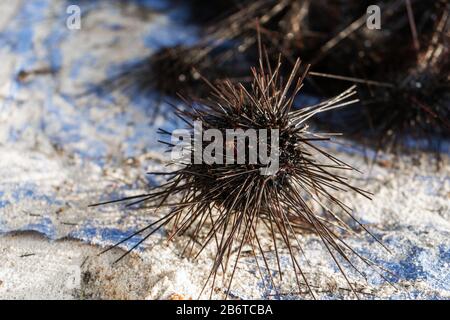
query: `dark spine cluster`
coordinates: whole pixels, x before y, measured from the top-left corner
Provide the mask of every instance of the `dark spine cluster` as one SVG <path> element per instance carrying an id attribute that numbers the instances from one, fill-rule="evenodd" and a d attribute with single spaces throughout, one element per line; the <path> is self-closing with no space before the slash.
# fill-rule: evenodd
<path id="1" fill-rule="evenodd" d="M 168 174 L 167 182 L 149 193 L 120 200 L 155 208 L 170 207 L 170 212 L 155 222 L 125 239 L 117 245 L 139 234 L 143 237 L 136 247 L 162 226 L 170 225 L 170 239 L 184 235 L 190 235 L 183 253 L 197 257 L 208 246 L 215 248 L 215 258 L 205 285 L 210 284 L 212 294 L 217 282 L 218 270 L 223 271 L 223 282 L 228 292 L 243 252 L 251 252 L 256 261 L 262 256 L 264 266 L 258 266 L 261 276 L 272 269 L 276 270 L 280 279 L 289 271 L 281 267 L 280 256 L 286 253 L 290 259 L 290 270 L 295 275 L 299 292 L 305 289 L 314 297 L 314 292 L 307 277 L 303 271 L 302 250 L 299 238 L 305 230 L 319 236 L 347 280 L 346 274 L 337 257 L 347 260 L 358 259 L 368 266 L 373 266 L 372 262 L 356 253 L 339 236 L 338 228 L 352 230 L 351 224 L 343 222 L 349 219 L 357 223 L 359 229 L 369 232 L 352 216 L 350 208 L 334 196 L 336 191 L 352 191 L 369 198 L 369 193 L 351 185 L 343 174 L 354 169 L 320 148 L 317 142 L 331 139 L 327 134 L 311 133 L 308 128 L 308 123 L 315 115 L 356 102 L 354 86 L 333 98 L 317 105 L 297 110 L 293 108 L 295 99 L 301 88 L 307 72 L 300 74 L 300 61 L 296 62 L 289 77 L 284 81 L 280 73 L 281 63 L 273 69 L 266 59 L 257 69 L 253 69 L 253 81 L 248 89 L 244 85 L 226 81 L 217 86 L 211 85 L 211 95 L 209 99 L 190 103 L 187 109 L 177 111 L 178 115 L 188 124 L 188 129 L 194 130 L 194 121 L 199 121 L 205 129 L 216 129 L 225 134 L 226 129 L 279 129 L 279 168 L 269 175 L 260 174 L 265 165 L 258 163 L 250 163 L 247 157 L 244 163 L 171 163 L 178 167 Z M 276 258 L 274 265 L 267 256 L 267 252 L 274 249 Z M 276 287 L 276 279 L 270 276 L 270 285 Z M 161 130 L 162 135 L 171 135 L 167 131 Z M 349 280 L 348 285 L 357 294 Z M 166 142 L 172 149 L 173 144 Z M 194 139 L 194 131 L 190 137 Z M 268 144 L 265 149 L 270 151 Z"/>

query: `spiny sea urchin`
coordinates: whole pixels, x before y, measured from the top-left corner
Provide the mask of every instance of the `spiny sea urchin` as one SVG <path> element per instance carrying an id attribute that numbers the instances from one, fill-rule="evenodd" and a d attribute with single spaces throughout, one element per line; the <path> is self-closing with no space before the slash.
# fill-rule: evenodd
<path id="1" fill-rule="evenodd" d="M 161 173 L 170 177 L 165 183 L 147 193 L 115 201 L 126 201 L 130 204 L 143 204 L 146 209 L 168 207 L 171 211 L 156 221 L 119 242 L 114 247 L 138 235 L 143 237 L 133 248 L 118 259 L 120 260 L 163 226 L 172 225 L 169 239 L 183 235 L 189 234 L 184 253 L 195 253 L 195 258 L 210 244 L 215 250 L 215 258 L 201 295 L 207 284 L 211 284 L 211 296 L 216 284 L 218 271 L 222 269 L 225 292 L 229 293 L 238 263 L 245 250 L 251 252 L 255 259 L 260 275 L 269 274 L 271 284 L 276 289 L 275 280 L 268 270 L 277 270 L 280 279 L 286 271 L 282 266 L 280 255 L 287 254 L 299 291 L 304 287 L 315 298 L 314 291 L 303 269 L 302 246 L 299 238 L 304 228 L 319 237 L 341 271 L 351 289 L 357 294 L 339 261 L 339 256 L 358 271 L 352 263 L 354 259 L 358 259 L 368 266 L 375 266 L 372 262 L 354 251 L 340 236 L 337 228 L 350 230 L 355 228 L 345 222 L 346 217 L 356 223 L 360 229 L 369 232 L 353 216 L 350 208 L 338 199 L 339 192 L 352 191 L 369 198 L 369 193 L 351 185 L 342 173 L 353 170 L 351 166 L 339 160 L 316 145 L 318 141 L 330 140 L 329 135 L 310 132 L 307 123 L 316 114 L 351 104 L 356 93 L 353 86 L 334 98 L 314 106 L 293 111 L 294 100 L 302 86 L 306 73 L 300 73 L 300 63 L 298 59 L 286 82 L 280 73 L 281 62 L 273 69 L 267 59 L 261 59 L 259 68 L 252 69 L 253 83 L 249 88 L 229 81 L 211 87 L 211 98 L 190 105 L 191 109 L 177 110 L 177 114 L 188 124 L 188 146 L 195 146 L 188 149 L 187 157 L 171 161 L 177 168 L 169 173 Z M 252 160 L 251 155 L 255 150 L 250 137 L 237 135 L 230 140 L 219 140 L 220 136 L 228 136 L 228 130 L 256 131 L 258 158 Z M 196 126 L 199 122 L 204 130 L 213 129 L 215 147 L 213 152 L 206 136 L 201 135 L 199 146 Z M 265 171 L 272 165 L 275 158 L 270 156 L 271 162 L 262 162 L 260 154 L 276 154 L 278 166 L 270 172 Z M 196 161 L 196 153 L 199 149 L 201 154 L 210 153 L 216 160 L 210 163 L 204 160 Z M 239 161 L 239 144 L 244 147 L 244 158 Z M 173 142 L 165 142 L 172 151 L 178 146 Z M 270 130 L 270 137 L 262 135 L 261 130 Z M 163 135 L 171 136 L 170 132 L 160 129 Z M 259 258 L 264 262 L 264 267 L 258 263 Z"/>

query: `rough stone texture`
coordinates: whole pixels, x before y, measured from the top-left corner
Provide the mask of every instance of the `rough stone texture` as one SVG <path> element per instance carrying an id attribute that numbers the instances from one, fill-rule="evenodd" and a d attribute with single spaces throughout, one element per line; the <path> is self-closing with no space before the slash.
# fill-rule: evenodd
<path id="1" fill-rule="evenodd" d="M 119 6 L 113 2 L 82 2 L 82 30 L 70 31 L 65 26 L 65 3 L 61 1 L 36 0 L 0 2 L 0 178 L 0 253 L 0 298 L 74 298 L 167 299 L 174 294 L 197 298 L 210 267 L 213 248 L 209 248 L 196 262 L 180 256 L 183 238 L 167 244 L 162 231 L 152 237 L 136 252 L 117 264 L 111 264 L 122 253 L 121 249 L 98 256 L 99 248 L 112 244 L 155 219 L 157 214 L 148 211 L 126 210 L 120 206 L 88 208 L 88 204 L 138 193 L 159 182 L 144 173 L 161 169 L 164 164 L 164 148 L 157 143 L 156 128 L 161 127 L 171 130 L 179 124 L 165 112 L 167 106 L 161 105 L 162 114 L 152 121 L 149 115 L 157 103 L 151 98 L 130 100 L 126 95 L 116 94 L 107 97 L 94 95 L 75 98 L 92 84 L 104 79 L 119 66 L 148 55 L 160 46 L 192 41 L 196 36 L 196 28 L 181 24 L 186 10 L 167 7 L 164 1 L 135 1 L 145 5 L 146 11 L 133 5 Z M 371 168 L 366 162 L 362 148 L 345 141 L 343 145 L 325 146 L 337 155 L 367 173 L 350 177 L 352 182 L 374 193 L 373 201 L 348 193 L 341 195 L 342 199 L 354 209 L 354 214 L 391 250 L 390 255 L 365 234 L 342 235 L 358 251 L 396 275 L 388 277 L 396 289 L 383 281 L 373 270 L 362 267 L 367 277 L 367 282 L 348 271 L 361 298 L 406 299 L 411 298 L 450 299 L 450 172 L 448 151 L 444 150 L 441 166 L 437 169 L 433 158 L 425 154 L 399 157 L 381 154 Z M 354 298 L 336 266 L 318 239 L 309 234 L 300 238 L 311 266 L 304 268 L 320 299 Z M 247 259 L 240 264 L 232 292 L 235 298 L 309 298 L 305 293 L 297 294 L 292 275 L 287 274 L 279 292 L 264 286 L 265 282 L 258 279 L 254 260 Z M 219 282 L 213 297 L 220 297 L 224 289 Z M 22 70 L 31 74 L 23 80 L 16 78 Z M 130 248 L 138 239 L 127 241 L 122 248 Z M 37 70 L 54 70 L 50 73 L 32 74 Z M 164 15 L 148 8 L 164 9 Z"/>

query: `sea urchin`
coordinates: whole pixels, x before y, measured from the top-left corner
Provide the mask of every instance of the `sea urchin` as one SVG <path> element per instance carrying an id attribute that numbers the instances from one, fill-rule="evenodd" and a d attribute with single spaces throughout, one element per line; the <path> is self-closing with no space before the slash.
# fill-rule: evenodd
<path id="1" fill-rule="evenodd" d="M 310 118 L 319 113 L 353 103 L 354 86 L 334 98 L 310 107 L 294 110 L 293 105 L 307 72 L 300 74 L 300 60 L 296 62 L 286 82 L 280 74 L 281 63 L 272 69 L 266 54 L 266 59 L 260 59 L 259 68 L 252 68 L 253 82 L 247 87 L 227 80 L 216 86 L 211 85 L 211 95 L 209 99 L 190 104 L 190 108 L 175 111 L 187 123 L 191 148 L 183 163 L 175 159 L 170 163 L 178 167 L 171 172 L 162 174 L 171 177 L 165 183 L 147 193 L 115 201 L 128 201 L 130 205 L 145 204 L 145 208 L 170 208 L 169 212 L 151 224 L 122 240 L 118 245 L 139 234 L 143 237 L 133 248 L 122 256 L 119 260 L 147 239 L 161 227 L 171 225 L 169 239 L 183 235 L 189 235 L 184 253 L 197 257 L 209 244 L 215 253 L 215 259 L 202 291 L 210 284 L 212 294 L 215 287 L 219 270 L 223 271 L 224 290 L 228 295 L 240 259 L 249 251 L 254 258 L 261 276 L 269 274 L 269 282 L 276 288 L 274 279 L 268 270 L 276 270 L 281 280 L 286 271 L 280 255 L 286 254 L 299 288 L 306 289 L 314 298 L 314 292 L 303 269 L 303 252 L 300 237 L 305 230 L 318 236 L 336 263 L 352 290 L 356 293 L 339 260 L 344 259 L 351 267 L 354 256 L 368 266 L 375 266 L 372 262 L 354 251 L 342 238 L 336 228 L 350 230 L 355 228 L 345 222 L 346 216 L 364 231 L 369 232 L 352 216 L 351 209 L 338 199 L 339 192 L 352 191 L 370 198 L 369 193 L 351 185 L 342 173 L 354 169 L 320 148 L 317 142 L 331 139 L 329 135 L 310 133 L 307 123 Z M 227 136 L 230 129 L 259 132 L 256 136 L 259 153 L 277 154 L 278 166 L 270 172 L 264 171 L 273 164 L 251 156 L 254 146 L 247 135 L 238 135 L 230 141 L 219 139 L 220 135 Z M 211 153 L 211 135 L 208 142 L 205 135 L 199 146 L 203 154 L 210 153 L 216 160 L 213 164 L 195 160 L 197 131 L 194 126 L 199 123 L 205 131 L 213 128 L 215 147 Z M 236 159 L 240 143 L 247 152 L 241 159 L 230 164 L 229 157 Z M 165 142 L 173 152 L 177 145 L 172 138 L 172 142 Z M 261 130 L 271 130 L 270 138 L 260 135 Z M 173 138 L 173 134 L 161 129 L 161 133 Z"/>

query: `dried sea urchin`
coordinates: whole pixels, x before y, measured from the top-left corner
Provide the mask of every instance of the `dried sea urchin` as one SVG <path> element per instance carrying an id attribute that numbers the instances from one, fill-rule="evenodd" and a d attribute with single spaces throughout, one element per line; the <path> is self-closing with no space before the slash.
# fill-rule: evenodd
<path id="1" fill-rule="evenodd" d="M 211 296 L 216 283 L 218 270 L 223 270 L 223 282 L 228 295 L 240 258 L 248 251 L 254 256 L 260 275 L 269 274 L 271 284 L 276 288 L 274 279 L 268 270 L 277 270 L 281 280 L 284 273 L 280 254 L 287 254 L 300 292 L 302 287 L 314 297 L 314 292 L 302 267 L 302 246 L 298 236 L 306 229 L 319 237 L 335 261 L 353 292 L 357 294 L 339 261 L 341 256 L 351 267 L 353 259 L 358 259 L 368 266 L 375 266 L 372 262 L 356 253 L 339 235 L 342 229 L 352 230 L 345 216 L 358 224 L 359 228 L 368 232 L 352 215 L 351 209 L 336 197 L 336 193 L 349 190 L 369 198 L 369 193 L 351 185 L 341 174 L 353 168 L 315 145 L 319 141 L 330 140 L 329 134 L 312 134 L 308 129 L 307 121 L 316 114 L 354 103 L 351 99 L 356 93 L 353 86 L 334 98 L 314 106 L 298 110 L 293 110 L 294 99 L 301 88 L 306 73 L 299 74 L 300 62 L 296 62 L 288 79 L 284 81 L 280 73 L 281 62 L 273 69 L 266 58 L 264 63 L 260 60 L 260 67 L 252 69 L 253 82 L 250 88 L 228 81 L 216 86 L 211 85 L 211 98 L 196 104 L 190 104 L 192 108 L 185 110 L 177 110 L 178 115 L 188 124 L 193 139 L 193 121 L 200 121 L 204 129 L 216 129 L 223 133 L 228 129 L 277 129 L 279 133 L 279 168 L 273 175 L 261 175 L 259 171 L 267 166 L 259 162 L 251 164 L 247 157 L 243 164 L 226 164 L 186 163 L 169 173 L 156 173 L 170 176 L 167 182 L 147 193 L 115 201 L 127 201 L 131 205 L 139 204 L 146 208 L 170 208 L 169 212 L 154 222 L 117 243 L 114 247 L 138 235 L 143 237 L 134 247 L 117 260 L 123 258 L 163 226 L 172 225 L 169 239 L 183 235 L 189 235 L 184 252 L 198 256 L 210 244 L 215 250 L 215 258 L 201 295 L 207 284 L 211 284 Z M 171 135 L 167 131 L 161 130 L 162 135 Z M 267 150 L 272 145 L 265 140 Z M 181 165 L 174 161 L 172 165 Z M 173 144 L 166 142 L 173 149 Z"/>

